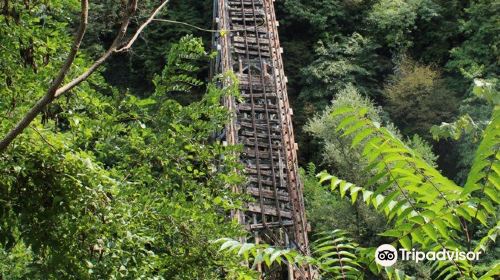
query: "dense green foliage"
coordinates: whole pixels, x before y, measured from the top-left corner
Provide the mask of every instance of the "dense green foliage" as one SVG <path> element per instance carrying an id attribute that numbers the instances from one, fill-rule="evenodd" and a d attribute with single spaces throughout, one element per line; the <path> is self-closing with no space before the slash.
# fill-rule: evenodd
<path id="1" fill-rule="evenodd" d="M 424 160 L 421 156 L 398 139 L 388 130 L 366 117 L 367 108 L 361 110 L 351 107 L 339 108 L 331 113 L 342 117 L 342 121 L 336 128 L 345 135 L 353 135 L 352 146 L 363 146 L 363 156 L 368 162 L 367 171 L 374 174 L 365 185 L 356 185 L 325 173 L 318 175 L 322 182 L 330 180 L 330 191 L 338 191 L 342 197 L 348 195 L 354 203 L 358 198 L 385 215 L 392 226 L 380 235 L 394 239 L 393 244 L 398 243 L 407 250 L 417 247 L 424 249 L 437 251 L 442 249 L 481 252 L 485 255 L 496 253 L 494 248 L 491 252 L 488 246 L 492 232 L 498 232 L 498 223 L 496 216 L 499 201 L 498 194 L 500 189 L 498 163 L 499 109 L 496 105 L 491 122 L 486 129 L 482 140 L 475 157 L 467 182 L 463 188 L 444 177 Z M 484 279 L 494 279 L 490 277 L 498 273 L 498 264 L 492 263 L 487 273 L 478 270 L 472 263 L 459 261 L 451 262 L 441 261 L 432 267 L 433 279 L 448 277 L 458 277 L 462 278 L 479 276 L 484 273 Z M 487 237 L 480 236 L 479 240 L 475 240 L 480 226 L 487 228 Z M 376 189 L 370 190 L 373 185 Z"/>
<path id="2" fill-rule="evenodd" d="M 245 235 L 241 227 L 229 219 L 230 210 L 243 208 L 246 197 L 232 193 L 230 186 L 243 183 L 237 147 L 222 145 L 220 136 L 230 114 L 219 103 L 221 96 L 239 94 L 231 72 L 208 80 L 208 66 L 215 55 L 208 50 L 212 34 L 183 25 L 154 21 L 142 32 L 131 51 L 113 56 L 100 71 L 45 109 L 0 157 L 0 279 L 257 279 L 256 263 L 271 267 L 285 263 L 314 266 L 324 279 L 364 278 L 369 279 L 491 279 L 499 274 L 497 237 L 499 202 L 499 65 L 500 3 L 494 0 L 284 0 L 275 2 L 280 22 L 280 33 L 296 130 L 307 214 L 312 230 L 310 235 L 312 256 L 302 256 L 292 249 L 242 243 L 233 240 Z M 0 0 L 0 137 L 4 136 L 47 89 L 68 54 L 79 18 L 78 0 Z M 90 0 L 89 26 L 80 51 L 68 75 L 68 80 L 83 71 L 111 44 L 118 28 L 124 0 Z M 384 270 L 373 262 L 374 248 L 383 243 L 434 251 L 444 248 L 483 252 L 479 262 L 398 263 L 395 267 Z M 172 0 L 157 17 L 184 22 L 207 29 L 212 28 L 212 0 Z M 156 6 L 159 1 L 141 1 L 128 29 L 133 33 Z"/>
<path id="3" fill-rule="evenodd" d="M 331 116 L 332 112 L 344 106 L 351 106 L 357 110 L 363 107 L 367 108 L 366 117 L 371 121 L 386 126 L 393 136 L 410 148 L 430 166 L 437 169 L 461 186 L 465 185 L 486 126 L 490 123 L 492 109 L 498 102 L 498 12 L 500 6 L 494 1 L 383 1 L 313 1 L 287 0 L 278 5 L 281 15 L 281 38 L 285 51 L 285 66 L 290 77 L 289 91 L 295 103 L 299 145 L 308 148 L 300 151 L 303 162 L 313 162 L 317 167 L 310 166 L 304 176 L 307 211 L 314 232 L 329 231 L 336 228 L 348 231 L 355 241 L 365 247 L 378 246 L 385 239 L 377 234 L 393 227 L 392 219 L 387 220 L 382 213 L 377 214 L 358 199 L 350 207 L 346 199 L 330 194 L 313 179 L 314 170 L 326 169 L 331 173 L 358 186 L 364 186 L 372 193 L 383 183 L 365 186 L 376 174 L 363 154 L 363 145 L 351 146 L 356 134 L 344 135 L 344 130 L 336 130 L 344 119 L 340 116 Z M 433 279 L 432 269 L 425 265 L 407 266 L 401 269 L 420 279 Z M 483 237 L 494 230 L 475 220 L 470 223 L 475 240 L 495 240 Z M 475 269 L 485 271 L 499 250 L 494 248 L 481 264 L 475 264 Z M 492 202 L 492 212 L 498 212 L 498 205 Z M 423 232 L 424 239 L 429 239 L 428 234 Z M 390 188 L 387 193 L 396 195 Z"/>
<path id="4" fill-rule="evenodd" d="M 309 119 L 326 107 L 334 96 L 346 87 L 353 85 L 362 94 L 370 97 L 390 113 L 393 120 L 406 137 L 412 138 L 414 133 L 427 140 L 432 140 L 428 129 L 433 125 L 456 120 L 467 110 L 486 114 L 491 111 L 478 108 L 476 103 L 471 109 L 464 104 L 469 98 L 473 78 L 490 78 L 498 76 L 498 13 L 499 5 L 494 1 L 451 1 L 429 0 L 393 1 L 378 0 L 368 1 L 321 1 L 287 0 L 277 3 L 281 26 L 281 40 L 285 50 L 285 66 L 289 76 L 289 90 L 297 112 L 295 120 L 298 127 L 298 141 L 301 146 L 309 146 L 311 139 L 302 129 Z M 452 145 L 444 140 L 434 143 L 434 152 L 440 156 L 439 162 L 447 175 L 461 181 L 469 163 L 461 161 L 464 157 L 470 159 L 476 146 L 463 137 L 457 144 Z M 318 149 L 302 149 L 299 154 L 304 162 L 311 161 L 318 153 Z M 422 80 L 429 75 L 434 76 L 432 84 L 426 86 L 418 77 L 409 78 L 408 74 L 416 72 Z M 412 95 L 422 96 L 422 103 L 415 97 L 410 104 L 405 103 Z M 412 119 L 399 118 L 407 112 Z M 411 60 L 417 68 L 408 67 Z M 394 92 L 398 87 L 407 91 Z M 487 120 L 489 116 L 481 116 L 481 120 Z"/>
<path id="5" fill-rule="evenodd" d="M 155 89 L 152 81 L 155 74 L 160 73 L 165 65 L 164 59 L 172 45 L 180 38 L 187 34 L 193 34 L 197 36 L 203 36 L 205 46 L 209 46 L 210 33 L 202 32 L 182 25 L 159 22 L 153 22 L 141 35 L 131 52 L 121 54 L 112 58 L 103 74 L 111 85 L 124 90 L 129 89 L 138 95 L 142 95 L 146 92 L 150 92 Z M 91 0 L 90 21 L 92 23 L 84 42 L 86 48 L 94 55 L 98 55 L 114 39 L 119 20 L 120 0 Z M 212 20 L 212 1 L 206 0 L 202 1 L 196 0 L 170 0 L 167 8 L 159 14 L 157 18 L 174 20 L 182 22 L 188 22 L 196 26 L 210 28 Z M 138 26 L 158 4 L 159 1 L 147 0 L 139 1 L 138 16 L 134 18 L 131 29 L 135 30 Z M 208 74 L 208 64 L 204 64 L 202 71 L 197 72 L 195 76 L 202 77 L 204 82 Z M 203 92 L 193 92 L 199 95 Z"/>
<path id="6" fill-rule="evenodd" d="M 163 73 L 155 78 L 156 90 L 149 98 L 139 98 L 113 89 L 97 74 L 66 97 L 53 104 L 0 157 L 0 193 L 1 247 L 0 274 L 6 279 L 173 279 L 215 279 L 224 275 L 221 265 L 230 266 L 227 258 L 223 258 L 209 241 L 220 237 L 241 235 L 240 227 L 225 219 L 227 211 L 241 207 L 242 199 L 231 192 L 228 186 L 241 182 L 235 147 L 225 147 L 212 136 L 224 126 L 228 116 L 226 110 L 218 103 L 222 95 L 235 93 L 234 86 L 219 90 L 214 84 L 206 84 L 196 79 L 196 64 L 209 58 L 200 40 L 187 37 L 173 46 Z M 70 38 L 58 18 L 64 10 L 62 6 L 52 5 L 49 10 L 41 3 L 22 11 L 20 22 L 2 15 L 0 29 L 13 37 L 2 37 L 2 81 L 0 101 L 4 113 L 0 128 L 3 135 L 44 90 L 48 79 L 53 76 L 65 54 L 56 46 L 69 44 Z M 173 88 L 186 81 L 182 88 L 185 95 L 195 91 L 193 85 L 205 88 L 206 93 L 201 100 L 183 106 L 171 98 Z M 18 65 L 28 58 L 18 56 L 25 46 L 16 36 L 33 41 L 33 60 L 23 67 Z M 43 29 L 34 28 L 41 22 L 32 14 L 45 13 Z M 82 68 L 88 63 L 83 55 L 76 63 Z M 45 57 L 51 58 L 44 64 Z"/>

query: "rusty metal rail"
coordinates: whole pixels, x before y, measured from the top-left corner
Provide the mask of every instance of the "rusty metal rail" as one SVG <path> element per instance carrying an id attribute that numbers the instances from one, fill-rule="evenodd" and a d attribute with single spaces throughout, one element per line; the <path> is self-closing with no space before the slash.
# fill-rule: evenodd
<path id="1" fill-rule="evenodd" d="M 248 203 L 246 211 L 234 213 L 234 217 L 252 233 L 252 242 L 262 242 L 278 246 L 297 249 L 304 254 L 309 254 L 307 229 L 301 183 L 298 177 L 297 146 L 294 141 L 292 121 L 292 110 L 289 105 L 286 87 L 287 80 L 283 70 L 283 65 L 273 2 L 272 0 L 214 0 L 214 24 L 218 30 L 229 30 L 214 36 L 214 44 L 218 51 L 218 55 L 213 71 L 217 73 L 234 72 L 238 78 L 241 95 L 239 101 L 230 96 L 224 100 L 224 104 L 234 115 L 225 132 L 225 140 L 230 144 L 242 144 L 244 148 L 240 158 L 244 164 L 248 181 L 245 186 L 236 187 L 234 191 L 247 193 L 255 198 L 254 202 Z M 262 272 L 265 279 L 312 279 L 310 267 L 289 267 L 276 266 L 270 269 L 258 268 Z"/>

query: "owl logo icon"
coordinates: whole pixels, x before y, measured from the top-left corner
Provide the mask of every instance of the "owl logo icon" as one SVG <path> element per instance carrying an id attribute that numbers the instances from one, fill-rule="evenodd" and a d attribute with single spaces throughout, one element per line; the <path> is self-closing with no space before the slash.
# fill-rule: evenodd
<path id="1" fill-rule="evenodd" d="M 385 267 L 389 267 L 393 265 L 397 262 L 398 257 L 396 248 L 389 244 L 383 244 L 376 249 L 375 254 L 375 261 L 380 265 Z"/>

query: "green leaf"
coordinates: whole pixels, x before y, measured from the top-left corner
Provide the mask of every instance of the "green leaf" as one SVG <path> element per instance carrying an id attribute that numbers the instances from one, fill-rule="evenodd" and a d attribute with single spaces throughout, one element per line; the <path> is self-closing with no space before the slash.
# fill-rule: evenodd
<path id="1" fill-rule="evenodd" d="M 362 141 L 368 137 L 372 134 L 373 134 L 373 129 L 369 128 L 367 128 L 356 134 L 352 141 L 352 147 L 357 147 L 361 142 Z"/>
<path id="2" fill-rule="evenodd" d="M 379 234 L 380 236 L 397 237 L 401 236 L 401 232 L 397 229 L 391 229 L 384 231 L 385 232 Z"/>
<path id="3" fill-rule="evenodd" d="M 248 252 L 251 248 L 255 247 L 255 244 L 248 243 L 244 243 L 246 244 L 243 244 L 240 248 L 238 252 L 238 255 L 246 254 L 244 255 L 248 256 Z"/>
<path id="4" fill-rule="evenodd" d="M 347 117 L 342 120 L 338 125 L 336 129 L 336 131 L 339 131 L 344 129 L 348 126 L 357 121 L 358 117 L 354 115 Z"/>
<path id="5" fill-rule="evenodd" d="M 405 250 L 410 251 L 412 248 L 412 244 L 411 239 L 407 236 L 403 236 L 405 237 L 402 237 L 399 241 L 401 245 L 402 245 Z"/>
<path id="6" fill-rule="evenodd" d="M 331 113 L 331 116 L 335 116 L 342 115 L 348 113 L 354 112 L 355 110 L 354 108 L 347 106 L 346 107 L 342 107 L 335 110 Z"/>
<path id="7" fill-rule="evenodd" d="M 277 250 L 271 255 L 270 260 L 271 264 L 272 263 L 275 261 L 277 261 L 279 263 L 281 263 L 281 259 L 277 258 L 281 256 L 282 252 L 278 250 Z"/>
<path id="8" fill-rule="evenodd" d="M 373 193 L 374 192 L 365 190 L 364 192 L 363 190 L 363 201 L 369 203 L 371 196 L 372 198 Z"/>
<path id="9" fill-rule="evenodd" d="M 429 238 L 430 237 L 433 241 L 437 241 L 438 239 L 437 233 L 432 224 L 427 224 L 422 227 L 422 228 Z"/>

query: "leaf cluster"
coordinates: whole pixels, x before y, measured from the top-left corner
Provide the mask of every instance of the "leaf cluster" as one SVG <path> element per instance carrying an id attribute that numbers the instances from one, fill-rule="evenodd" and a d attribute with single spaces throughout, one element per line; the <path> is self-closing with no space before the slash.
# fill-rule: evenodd
<path id="1" fill-rule="evenodd" d="M 464 189 L 443 176 L 389 131 L 366 117 L 367 109 L 358 110 L 350 107 L 336 109 L 332 114 L 342 116 L 343 120 L 336 128 L 346 136 L 353 134 L 352 147 L 363 146 L 363 155 L 368 161 L 367 171 L 376 172 L 372 179 L 363 186 L 358 186 L 326 173 L 319 174 L 321 182 L 330 181 L 330 190 L 339 192 L 341 196 L 349 195 L 353 203 L 359 198 L 385 215 L 389 221 L 394 223 L 393 228 L 380 234 L 394 239 L 393 244 L 399 243 L 403 248 L 409 250 L 418 246 L 426 250 L 456 249 L 465 250 L 471 247 L 471 224 L 478 222 L 487 227 L 491 225 L 491 219 L 496 220 L 496 212 L 495 208 L 498 204 L 499 172 L 494 169 L 498 159 L 498 110 L 494 111 L 492 120 L 485 132 Z M 455 261 L 451 263 L 438 263 L 434 268 L 437 277 L 465 276 L 472 274 L 472 264 L 465 261 Z M 487 249 L 476 246 L 477 251 Z M 372 186 L 376 187 L 374 191 L 370 190 Z"/>

